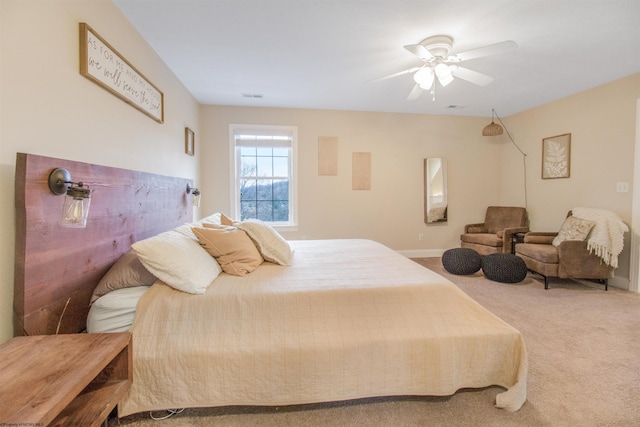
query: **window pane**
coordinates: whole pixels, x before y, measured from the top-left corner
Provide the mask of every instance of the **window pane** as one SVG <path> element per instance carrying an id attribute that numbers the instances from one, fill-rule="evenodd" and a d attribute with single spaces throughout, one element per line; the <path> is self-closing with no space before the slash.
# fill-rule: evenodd
<path id="1" fill-rule="evenodd" d="M 289 148 L 285 147 L 274 147 L 273 150 L 273 156 L 288 157 L 289 155 Z"/>
<path id="2" fill-rule="evenodd" d="M 240 147 L 241 153 L 241 155 L 255 156 L 256 154 L 256 147 Z"/>
<path id="3" fill-rule="evenodd" d="M 257 218 L 257 213 L 256 202 L 254 201 L 241 201 L 241 207 L 240 205 L 241 211 L 241 221 L 243 221 L 247 219 L 253 219 Z"/>
<path id="4" fill-rule="evenodd" d="M 257 204 L 257 219 L 270 222 L 274 221 L 273 216 L 273 201 L 258 201 Z"/>
<path id="5" fill-rule="evenodd" d="M 273 180 L 259 180 L 257 186 L 257 200 L 273 200 Z"/>
<path id="6" fill-rule="evenodd" d="M 289 197 L 289 180 L 273 180 L 273 200 L 282 201 L 287 201 L 288 203 Z"/>
<path id="7" fill-rule="evenodd" d="M 255 156 L 241 156 L 241 165 L 240 176 L 245 177 L 252 176 L 256 176 L 257 168 L 257 160 Z"/>
<path id="8" fill-rule="evenodd" d="M 287 222 L 289 219 L 289 205 L 288 201 L 274 201 L 273 221 L 283 222 Z"/>
<path id="9" fill-rule="evenodd" d="M 270 157 L 257 157 L 257 172 L 258 176 L 265 177 L 269 177 L 273 176 L 273 158 L 269 156 Z"/>
<path id="10" fill-rule="evenodd" d="M 247 180 L 248 179 L 244 179 L 240 181 L 240 201 L 255 201 L 257 197 L 256 194 L 256 181 L 251 179 Z"/>
<path id="11" fill-rule="evenodd" d="M 257 150 L 257 155 L 260 156 L 267 156 L 271 157 L 273 152 L 273 149 L 270 147 L 258 147 Z"/>
<path id="12" fill-rule="evenodd" d="M 288 157 L 273 157 L 273 176 L 278 177 L 289 177 L 289 164 Z"/>

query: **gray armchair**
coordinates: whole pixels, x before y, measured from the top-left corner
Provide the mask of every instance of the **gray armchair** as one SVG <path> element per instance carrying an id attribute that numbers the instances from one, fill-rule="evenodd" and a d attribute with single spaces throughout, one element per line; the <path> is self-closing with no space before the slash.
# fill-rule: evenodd
<path id="1" fill-rule="evenodd" d="M 513 238 L 516 233 L 525 233 L 529 231 L 529 224 L 526 209 L 521 207 L 513 207 L 491 206 L 487 208 L 485 219 L 483 223 L 469 224 L 465 226 L 464 232 L 460 237 L 461 243 L 461 247 L 474 249 L 482 255 L 494 253 L 512 253 Z"/>

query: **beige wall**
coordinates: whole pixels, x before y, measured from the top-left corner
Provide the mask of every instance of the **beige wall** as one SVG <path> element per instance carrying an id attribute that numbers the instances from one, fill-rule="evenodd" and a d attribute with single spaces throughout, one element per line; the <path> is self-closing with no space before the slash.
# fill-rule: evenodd
<path id="1" fill-rule="evenodd" d="M 581 206 L 602 208 L 615 211 L 630 228 L 632 216 L 632 204 L 636 134 L 636 103 L 640 96 L 640 74 L 636 74 L 503 119 L 514 139 L 527 155 L 526 159 L 527 167 L 528 208 L 532 230 L 553 231 L 559 228 L 568 210 Z M 541 179 L 542 138 L 571 132 L 571 162 L 570 179 Z M 501 203 L 511 203 L 522 190 L 522 157 L 510 143 L 505 142 L 502 166 L 502 182 Z M 629 289 L 630 233 L 625 233 L 625 249 L 619 259 L 619 265 L 613 285 Z M 617 182 L 628 182 L 631 190 L 626 193 L 615 192 Z"/>
<path id="2" fill-rule="evenodd" d="M 199 173 L 198 158 L 184 155 L 184 127 L 188 126 L 199 134 L 198 104 L 190 94 L 133 28 L 111 1 L 93 0 L 38 1 L 0 0 L 0 188 L 4 202 L 0 206 L 0 343 L 13 335 L 12 316 L 14 246 L 14 177 L 16 152 L 23 152 L 196 179 Z M 165 124 L 159 124 L 79 74 L 78 22 L 87 22 L 165 94 Z"/>
<path id="3" fill-rule="evenodd" d="M 291 239 L 305 239 L 362 237 L 374 239 L 408 254 L 434 254 L 458 244 L 464 224 L 482 221 L 486 206 L 493 204 L 524 206 L 525 202 L 522 154 L 510 143 L 506 133 L 497 137 L 481 137 L 481 130 L 489 121 L 480 118 L 312 110 L 202 106 L 201 117 L 203 141 L 201 187 L 204 191 L 202 212 L 229 211 L 230 195 L 228 124 L 234 123 L 292 125 L 298 126 L 299 136 L 300 194 L 299 231 L 282 234 Z M 526 154 L 527 205 L 533 230 L 558 231 L 568 209 L 579 206 L 598 207 L 613 210 L 630 226 L 632 193 L 616 193 L 616 182 L 633 182 L 636 100 L 640 95 L 640 73 L 503 119 L 513 138 Z M 425 225 L 423 221 L 423 159 L 430 156 L 447 158 L 448 162 L 450 220 L 447 224 Z M 571 174 L 569 179 L 541 179 L 542 138 L 571 132 Z M 317 176 L 317 141 L 319 136 L 334 136 L 339 138 L 339 171 L 337 177 Z M 367 151 L 372 153 L 372 191 L 351 191 L 351 152 Z M 613 285 L 628 288 L 630 235 L 626 234 L 625 247 Z M 424 240 L 419 242 L 417 234 L 424 234 Z"/>
<path id="4" fill-rule="evenodd" d="M 228 124 L 256 124 L 294 125 L 298 127 L 299 145 L 299 231 L 282 233 L 289 239 L 368 238 L 377 240 L 399 251 L 439 250 L 459 245 L 459 234 L 465 224 L 482 220 L 486 206 L 499 202 L 500 145 L 485 141 L 480 133 L 487 119 L 462 117 L 313 110 L 202 106 L 200 119 L 203 138 L 206 142 L 202 149 L 202 211 L 207 212 L 220 210 L 228 212 L 230 203 L 229 143 Z M 424 225 L 423 160 L 427 157 L 442 157 L 448 159 L 449 205 L 449 220 L 447 224 Z M 317 176 L 318 151 L 317 140 L 321 136 L 337 136 L 339 145 L 338 176 Z M 351 157 L 353 152 L 372 152 L 372 190 L 351 190 Z M 424 234 L 424 240 L 418 240 L 418 234 Z"/>

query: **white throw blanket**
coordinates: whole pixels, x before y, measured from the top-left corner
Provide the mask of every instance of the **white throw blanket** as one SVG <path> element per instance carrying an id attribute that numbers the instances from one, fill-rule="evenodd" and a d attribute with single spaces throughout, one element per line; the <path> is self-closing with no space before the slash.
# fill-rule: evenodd
<path id="1" fill-rule="evenodd" d="M 628 228 L 617 215 L 609 210 L 594 208 L 577 207 L 572 209 L 572 216 L 594 222 L 594 227 L 590 233 L 588 240 L 588 248 L 590 252 L 594 253 L 604 261 L 608 265 L 614 268 L 618 267 L 618 256 L 624 248 L 624 232 L 630 231 Z"/>

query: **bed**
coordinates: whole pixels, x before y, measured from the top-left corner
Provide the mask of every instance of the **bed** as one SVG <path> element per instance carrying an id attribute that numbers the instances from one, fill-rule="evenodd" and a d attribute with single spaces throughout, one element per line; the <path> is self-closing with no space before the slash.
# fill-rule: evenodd
<path id="1" fill-rule="evenodd" d="M 149 242 L 178 240 L 185 245 L 179 252 L 170 244 L 154 268 L 170 269 L 172 262 L 180 266 L 174 278 L 159 271 L 153 284 L 138 293 L 132 329 L 133 338 L 134 382 L 118 409 L 121 416 L 149 410 L 236 405 L 282 405 L 337 401 L 369 397 L 411 395 L 450 395 L 461 389 L 500 386 L 506 389 L 496 397 L 496 406 L 515 412 L 526 401 L 527 355 L 522 335 L 466 295 L 450 281 L 371 240 L 356 239 L 285 242 L 291 253 L 285 263 L 272 256 L 272 244 L 248 233 L 264 260 L 247 274 L 235 275 L 213 265 L 226 265 L 208 253 L 208 249 L 193 231 L 218 226 L 217 215 L 195 222 L 165 211 L 171 222 L 163 224 L 165 231 L 149 230 L 116 253 L 107 250 L 110 266 L 134 249 L 146 268 L 151 264 L 148 251 L 143 250 Z M 86 314 L 94 289 L 109 269 L 105 268 L 82 287 Z M 183 289 L 170 282 L 194 275 L 198 278 Z M 189 201 L 180 195 L 174 210 L 181 213 Z M 25 284 L 16 282 L 17 300 L 24 300 Z M 65 300 L 65 284 L 54 284 L 61 300 Z M 57 312 L 46 324 L 62 323 Z M 110 170 L 93 179 L 109 181 Z M 196 260 L 185 266 L 181 258 Z M 16 199 L 18 208 L 18 180 L 16 175 Z M 135 175 L 135 186 L 144 186 Z M 75 328 L 84 328 L 84 323 L 75 323 Z M 187 184 L 179 180 L 174 188 Z M 259 225 L 271 233 L 269 225 Z M 27 216 L 25 226 L 33 220 Z"/>

